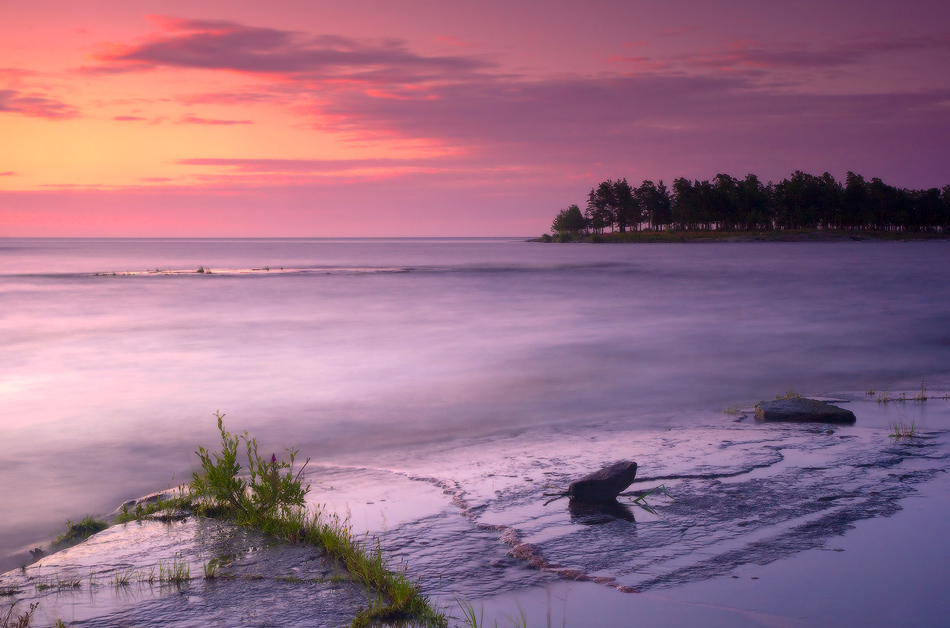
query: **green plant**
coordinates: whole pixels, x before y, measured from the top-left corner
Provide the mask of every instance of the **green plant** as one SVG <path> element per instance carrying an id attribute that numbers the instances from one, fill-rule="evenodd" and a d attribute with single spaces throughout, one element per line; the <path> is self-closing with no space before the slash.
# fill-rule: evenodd
<path id="1" fill-rule="evenodd" d="M 159 582 L 164 583 L 181 584 L 190 580 L 190 567 L 180 554 L 176 554 L 173 558 L 171 565 L 165 561 L 160 560 L 158 565 L 159 573 Z"/>
<path id="2" fill-rule="evenodd" d="M 116 586 L 128 586 L 131 582 L 136 573 L 133 567 L 119 571 L 114 572 L 112 584 Z"/>
<path id="3" fill-rule="evenodd" d="M 256 438 L 250 438 L 246 431 L 241 435 L 232 435 L 225 428 L 223 422 L 224 414 L 215 412 L 221 437 L 222 452 L 210 452 L 201 446 L 196 453 L 200 459 L 202 470 L 194 474 L 191 487 L 195 494 L 217 506 L 231 510 L 234 517 L 238 522 L 252 524 L 257 520 L 304 504 L 305 496 L 310 487 L 302 485 L 301 478 L 309 458 L 295 474 L 294 467 L 297 450 L 288 448 L 289 461 L 279 460 L 274 453 L 268 461 L 259 455 Z M 242 466 L 238 459 L 238 448 L 243 441 L 249 478 L 239 477 Z"/>
<path id="4" fill-rule="evenodd" d="M 203 572 L 205 580 L 211 579 L 215 579 L 218 574 L 219 562 L 217 559 L 213 559 L 203 564 Z"/>
<path id="5" fill-rule="evenodd" d="M 224 415 L 216 412 L 221 441 L 221 452 L 211 452 L 200 446 L 197 452 L 203 468 L 194 474 L 191 486 L 198 498 L 195 502 L 195 512 L 209 516 L 231 518 L 240 525 L 251 527 L 281 540 L 318 546 L 332 559 L 338 561 L 354 578 L 365 586 L 370 595 L 369 605 L 357 613 L 352 625 L 357 628 L 384 622 L 412 622 L 416 625 L 445 627 L 448 623 L 445 615 L 433 608 L 414 582 L 407 577 L 406 568 L 391 570 L 384 559 L 378 540 L 374 537 L 357 541 L 348 525 L 337 516 L 325 517 L 319 509 L 311 512 L 304 508 L 304 498 L 310 487 L 302 484 L 303 467 L 294 474 L 296 450 L 288 449 L 290 462 L 280 461 L 273 454 L 269 461 L 259 457 L 257 442 L 246 433 L 236 436 L 228 433 L 223 424 Z M 243 442 L 250 477 L 239 477 L 242 467 L 237 453 Z"/>
<path id="6" fill-rule="evenodd" d="M 887 403 L 891 401 L 891 398 L 888 391 L 885 390 L 879 393 L 877 397 L 877 403 Z"/>
<path id="7" fill-rule="evenodd" d="M 57 551 L 78 544 L 94 534 L 107 528 L 108 524 L 104 521 L 92 517 L 88 515 L 79 522 L 74 524 L 69 520 L 66 521 L 67 530 L 56 539 L 50 546 L 51 551 Z"/>
<path id="8" fill-rule="evenodd" d="M 153 516 L 161 520 L 170 520 L 176 518 L 176 513 L 183 511 L 192 511 L 195 507 L 195 499 L 185 486 L 180 486 L 179 495 L 175 497 L 164 498 L 160 496 L 156 501 L 144 504 L 136 504 L 135 509 L 130 509 L 128 505 L 124 504 L 115 519 L 115 523 L 126 523 L 130 521 L 138 521 Z"/>
<path id="9" fill-rule="evenodd" d="M 788 390 L 784 394 L 776 396 L 776 400 L 788 399 L 797 398 L 802 398 L 802 395 L 792 390 Z"/>
<path id="10" fill-rule="evenodd" d="M 894 438 L 912 438 L 916 437 L 916 431 L 914 421 L 912 420 L 907 424 L 902 418 L 897 421 L 888 423 L 891 431 L 889 435 Z"/>
<path id="11" fill-rule="evenodd" d="M 721 411 L 727 415 L 736 415 L 741 412 L 741 408 L 737 406 L 730 406 L 725 409 Z"/>
<path id="12" fill-rule="evenodd" d="M 461 625 L 467 628 L 480 628 L 483 623 L 484 608 L 480 608 L 477 615 L 474 606 L 471 602 L 456 597 L 455 600 L 461 612 L 462 616 L 458 618 L 453 617 L 453 619 L 458 619 L 461 623 Z"/>
<path id="13" fill-rule="evenodd" d="M 199 267 L 196 272 L 200 274 L 204 274 L 206 272 L 203 266 L 199 266 Z"/>
<path id="14" fill-rule="evenodd" d="M 866 387 L 865 394 L 868 396 L 873 396 L 875 393 L 876 392 L 873 388 L 869 387 L 867 389 Z"/>
<path id="15" fill-rule="evenodd" d="M 70 577 L 64 578 L 57 575 L 56 578 L 56 588 L 60 590 L 67 589 L 75 589 L 81 587 L 81 578 Z"/>
<path id="16" fill-rule="evenodd" d="M 38 603 L 31 603 L 29 610 L 25 613 L 14 616 L 16 601 L 4 612 L 0 612 L 0 628 L 28 628 L 31 624 L 32 618 L 35 612 L 38 607 Z"/>

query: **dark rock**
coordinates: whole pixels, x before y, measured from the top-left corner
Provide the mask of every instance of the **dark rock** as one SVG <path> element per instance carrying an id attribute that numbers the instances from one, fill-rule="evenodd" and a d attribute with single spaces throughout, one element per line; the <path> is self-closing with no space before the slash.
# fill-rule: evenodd
<path id="1" fill-rule="evenodd" d="M 805 398 L 792 398 L 758 402 L 754 413 L 757 420 L 768 421 L 809 422 L 842 423 L 854 423 L 856 418 L 853 412 L 824 402 Z"/>
<path id="2" fill-rule="evenodd" d="M 568 491 L 571 499 L 592 503 L 603 503 L 612 501 L 633 482 L 637 469 L 637 463 L 630 461 L 621 461 L 608 466 L 596 472 L 590 474 L 570 484 Z"/>
<path id="3" fill-rule="evenodd" d="M 42 549 L 38 547 L 29 551 L 30 555 L 33 562 L 37 561 L 46 556 L 48 554 Z"/>

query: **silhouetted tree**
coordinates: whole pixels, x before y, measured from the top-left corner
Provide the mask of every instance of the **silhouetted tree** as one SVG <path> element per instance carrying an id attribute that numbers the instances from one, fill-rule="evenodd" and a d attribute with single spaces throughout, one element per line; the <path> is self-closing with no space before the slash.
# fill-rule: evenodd
<path id="1" fill-rule="evenodd" d="M 879 177 L 867 182 L 864 177 L 849 171 L 843 184 L 826 172 L 819 177 L 799 170 L 777 183 L 763 184 L 755 174 L 748 174 L 743 181 L 721 172 L 711 181 L 690 180 L 682 177 L 674 180 L 671 188 L 645 180 L 635 189 L 624 179 L 604 181 L 590 191 L 584 214 L 575 204 L 559 213 L 551 228 L 558 233 L 577 233 L 586 229 L 601 232 L 616 225 L 619 230 L 638 229 L 645 221 L 653 230 L 672 227 L 683 230 L 753 230 L 815 228 L 822 229 L 925 231 L 950 233 L 950 186 L 921 190 L 901 189 L 885 184 Z"/>
<path id="2" fill-rule="evenodd" d="M 641 220 L 641 206 L 626 178 L 613 182 L 613 200 L 615 204 L 615 215 L 618 226 L 619 232 L 625 232 L 628 226 L 638 231 Z"/>
<path id="3" fill-rule="evenodd" d="M 661 179 L 657 185 L 652 181 L 644 180 L 634 193 L 640 206 L 645 220 L 649 223 L 651 228 L 655 230 L 668 227 L 672 223 L 671 206 L 671 200 L 669 192 Z"/>
<path id="4" fill-rule="evenodd" d="M 587 221 L 576 204 L 572 204 L 567 208 L 561 210 L 555 218 L 552 224 L 552 232 L 559 233 L 568 233 L 576 235 L 587 228 Z"/>
<path id="5" fill-rule="evenodd" d="M 616 219 L 616 208 L 617 204 L 614 192 L 614 183 L 609 180 L 599 184 L 598 188 L 594 188 L 589 192 L 586 214 L 589 226 L 597 232 L 601 232 L 608 227 L 612 230 Z"/>

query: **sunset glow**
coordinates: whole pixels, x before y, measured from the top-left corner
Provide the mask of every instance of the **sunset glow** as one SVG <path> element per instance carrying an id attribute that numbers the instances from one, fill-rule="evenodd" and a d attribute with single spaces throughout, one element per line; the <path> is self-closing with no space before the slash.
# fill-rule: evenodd
<path id="1" fill-rule="evenodd" d="M 945 2 L 807 2 L 784 6 L 737 2 L 653 2 L 541 3 L 323 2 L 86 2 L 4 3 L 0 12 L 0 236 L 238 236 L 535 235 L 546 230 L 556 209 L 581 200 L 594 183 L 609 177 L 640 179 L 710 178 L 721 172 L 777 180 L 797 169 L 841 177 L 850 169 L 895 185 L 925 189 L 950 184 L 950 9 Z"/>

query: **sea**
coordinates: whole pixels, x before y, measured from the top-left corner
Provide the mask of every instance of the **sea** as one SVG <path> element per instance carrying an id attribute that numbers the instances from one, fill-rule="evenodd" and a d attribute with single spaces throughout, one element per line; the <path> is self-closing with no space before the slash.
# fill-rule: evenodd
<path id="1" fill-rule="evenodd" d="M 900 496 L 881 506 L 874 483 L 887 481 L 888 424 L 899 419 L 938 436 L 946 430 L 950 367 L 950 242 L 716 242 L 681 244 L 545 244 L 522 238 L 392 239 L 1 239 L 0 246 L 0 572 L 18 565 L 28 549 L 46 544 L 74 520 L 111 513 L 124 501 L 188 482 L 197 466 L 196 448 L 218 444 L 216 412 L 230 431 L 255 436 L 262 451 L 308 459 L 312 500 L 381 535 L 390 550 L 424 572 L 439 561 L 438 594 L 479 598 L 538 583 L 523 572 L 524 559 L 543 575 L 641 590 L 706 578 L 697 555 L 735 550 L 734 524 L 753 530 L 758 518 L 738 511 L 726 513 L 692 541 L 659 535 L 650 542 L 666 550 L 637 563 L 576 557 L 578 533 L 683 515 L 678 509 L 745 472 L 759 491 L 762 526 L 781 526 L 785 534 L 800 524 L 812 496 L 826 483 L 797 476 L 789 490 L 799 511 L 788 515 L 761 495 L 764 467 L 776 478 L 790 468 L 828 468 L 829 459 L 849 461 L 851 494 L 865 497 L 851 521 L 892 514 Z M 542 494 L 602 465 L 623 458 L 640 459 L 640 475 L 684 497 L 667 511 L 632 507 L 618 514 L 542 510 Z M 861 406 L 859 420 L 875 430 L 840 435 L 850 445 L 839 453 L 807 431 L 758 432 L 750 409 L 756 401 L 799 393 Z M 922 483 L 947 466 L 943 450 L 925 450 L 913 468 Z M 421 538 L 428 534 L 467 559 L 448 565 Z M 748 562 L 778 559 L 749 553 L 712 569 L 719 576 Z M 491 555 L 505 577 L 489 576 L 472 560 Z M 365 509 L 388 499 L 404 502 L 388 511 Z M 828 528 L 808 548 L 842 531 Z M 452 508 L 452 525 L 437 523 Z M 844 503 L 831 495 L 821 508 Z"/>

